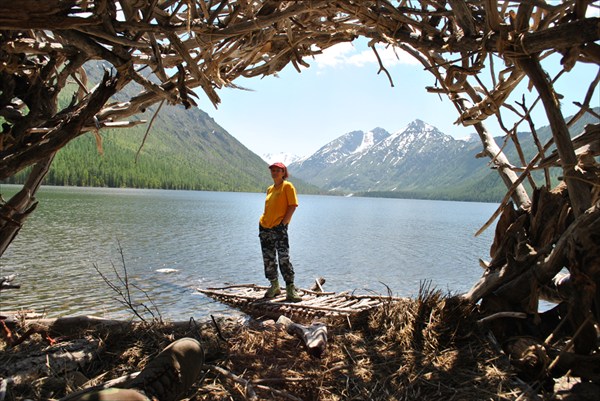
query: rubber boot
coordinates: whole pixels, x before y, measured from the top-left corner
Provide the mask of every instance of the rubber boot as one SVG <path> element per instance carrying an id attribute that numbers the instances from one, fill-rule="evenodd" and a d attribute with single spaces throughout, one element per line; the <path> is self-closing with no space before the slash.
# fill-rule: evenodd
<path id="1" fill-rule="evenodd" d="M 293 283 L 289 284 L 286 284 L 286 301 L 291 302 L 299 302 L 303 299 L 299 296 Z"/>
<path id="2" fill-rule="evenodd" d="M 265 292 L 264 298 L 269 299 L 273 298 L 278 295 L 281 294 L 281 291 L 278 279 L 274 279 L 276 280 L 271 281 L 271 285 L 269 289 L 267 289 L 266 294 Z"/>

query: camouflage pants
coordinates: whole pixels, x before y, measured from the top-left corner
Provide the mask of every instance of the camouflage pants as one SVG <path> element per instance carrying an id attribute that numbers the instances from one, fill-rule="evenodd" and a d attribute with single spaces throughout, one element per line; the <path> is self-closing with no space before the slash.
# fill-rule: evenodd
<path id="1" fill-rule="evenodd" d="M 278 275 L 277 267 L 278 265 L 286 284 L 290 284 L 294 282 L 294 272 L 292 264 L 290 260 L 289 251 L 289 242 L 287 226 L 281 224 L 270 229 L 259 226 L 259 235 L 264 264 L 265 277 L 270 281 L 277 279 Z"/>

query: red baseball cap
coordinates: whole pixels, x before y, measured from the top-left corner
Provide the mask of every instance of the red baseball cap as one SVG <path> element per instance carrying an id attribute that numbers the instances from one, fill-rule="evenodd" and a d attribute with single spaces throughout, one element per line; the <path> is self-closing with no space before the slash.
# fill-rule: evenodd
<path id="1" fill-rule="evenodd" d="M 283 169 L 284 173 L 284 179 L 288 177 L 287 167 L 282 163 L 280 162 L 275 162 L 269 166 L 269 170 L 270 169 L 274 167 L 277 167 Z"/>

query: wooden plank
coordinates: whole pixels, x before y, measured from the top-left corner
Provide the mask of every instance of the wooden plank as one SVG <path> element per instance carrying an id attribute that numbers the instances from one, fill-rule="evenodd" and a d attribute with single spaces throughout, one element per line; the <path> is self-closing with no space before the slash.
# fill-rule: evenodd
<path id="1" fill-rule="evenodd" d="M 268 288 L 247 284 L 216 288 L 198 289 L 198 291 L 212 298 L 241 310 L 246 313 L 256 316 L 267 316 L 275 319 L 280 315 L 288 315 L 297 318 L 337 317 L 350 316 L 375 307 L 393 298 L 391 297 L 360 295 L 356 296 L 350 294 L 346 291 L 338 293 L 329 293 L 325 294 L 312 292 L 304 292 L 302 301 L 295 303 L 286 302 L 284 294 L 272 299 L 263 299 L 264 291 Z"/>
<path id="2" fill-rule="evenodd" d="M 329 299 L 334 299 L 338 297 L 338 294 L 332 294 L 334 295 L 321 296 L 323 297 L 319 296 L 313 298 L 306 301 L 303 300 L 302 303 L 304 305 L 318 304 L 319 303 L 325 302 Z"/>

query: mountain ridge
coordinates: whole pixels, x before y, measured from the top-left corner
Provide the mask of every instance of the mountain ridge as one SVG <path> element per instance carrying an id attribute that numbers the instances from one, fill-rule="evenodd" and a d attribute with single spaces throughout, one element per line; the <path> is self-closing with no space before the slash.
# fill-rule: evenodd
<path id="1" fill-rule="evenodd" d="M 360 196 L 400 197 L 433 199 L 497 202 L 505 195 L 506 188 L 496 171 L 488 167 L 489 159 L 477 157 L 482 149 L 482 142 L 473 140 L 473 136 L 465 139 L 456 139 L 420 119 L 416 119 L 396 132 L 390 133 L 379 127 L 367 132 L 351 131 L 327 143 L 312 155 L 290 164 L 289 169 L 292 174 L 328 191 L 345 193 Z M 538 152 L 531 141 L 522 141 L 523 152 L 527 161 Z M 585 123 L 599 121 L 594 117 L 589 115 L 573 127 L 572 133 L 579 133 Z M 513 144 L 509 140 L 504 150 L 510 160 L 519 160 Z M 536 130 L 541 140 L 548 140 L 552 134 L 548 126 Z M 530 139 L 531 133 L 517 133 L 519 138 Z M 553 174 L 555 181 L 560 173 L 556 168 Z M 499 144 L 503 142 L 503 138 L 496 138 Z M 535 171 L 534 176 L 540 177 L 541 173 Z"/>
<path id="2" fill-rule="evenodd" d="M 196 107 L 186 109 L 182 106 L 164 104 L 156 115 L 148 132 L 149 124 L 142 124 L 124 129 L 101 129 L 100 134 L 100 144 L 92 133 L 87 133 L 73 140 L 57 152 L 49 172 L 43 183 L 47 185 L 56 185 L 174 189 L 244 192 L 263 192 L 272 183 L 267 163 L 231 135 L 204 111 Z M 99 81 L 106 67 L 101 62 L 85 65 L 90 86 Z M 296 178 L 294 183 L 299 190 L 305 193 L 320 193 L 319 189 Z M 28 173 L 27 169 L 2 182 L 23 184 Z M 157 109 L 156 105 L 129 119 L 152 119 Z M 70 100 L 70 93 L 61 93 L 58 107 L 64 107 Z M 142 88 L 129 84 L 123 91 L 137 94 Z M 118 93 L 113 100 L 118 101 L 122 93 Z"/>
<path id="3" fill-rule="evenodd" d="M 288 165 L 293 182 L 300 193 L 413 198 L 497 202 L 505 195 L 506 188 L 496 171 L 490 169 L 488 158 L 476 158 L 482 149 L 481 142 L 472 136 L 469 140 L 455 139 L 424 121 L 415 119 L 393 134 L 380 127 L 364 132 L 359 130 L 351 131 L 325 144 L 312 155 L 293 160 L 283 153 L 259 157 L 230 134 L 205 112 L 196 107 L 186 110 L 181 106 L 170 106 L 165 104 L 155 119 L 147 136 L 148 124 L 125 129 L 101 129 L 102 142 L 99 147 L 94 134 L 86 134 L 72 141 L 58 152 L 44 183 L 54 185 L 96 186 L 252 192 L 263 192 L 271 182 L 266 166 L 274 161 L 282 161 Z M 103 66 L 98 63 L 87 68 L 91 84 L 102 75 Z M 572 133 L 581 133 L 585 122 L 598 122 L 597 118 L 590 120 L 589 116 L 573 125 Z M 509 140 L 504 150 L 510 160 L 521 160 Z M 534 145 L 522 148 L 525 160 L 530 160 L 537 151 Z M 4 182 L 23 183 L 28 172 L 24 171 Z M 536 131 L 543 142 L 552 135 L 547 126 Z M 153 118 L 156 106 L 133 118 Z M 69 96 L 64 96 L 61 102 L 68 103 Z M 517 133 L 524 138 L 532 133 Z M 503 143 L 503 138 L 497 138 L 498 143 Z M 561 174 L 556 171 L 554 178 Z"/>

